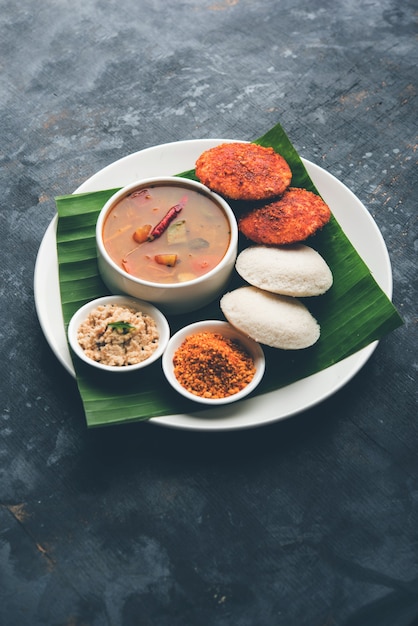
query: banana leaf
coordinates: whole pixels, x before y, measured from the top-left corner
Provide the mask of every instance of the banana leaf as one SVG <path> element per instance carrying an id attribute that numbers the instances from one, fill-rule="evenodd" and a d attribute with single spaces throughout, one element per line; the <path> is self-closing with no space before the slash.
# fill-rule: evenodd
<path id="1" fill-rule="evenodd" d="M 331 289 L 321 297 L 305 299 L 305 303 L 321 326 L 321 338 L 312 348 L 296 351 L 284 351 L 265 348 L 267 363 L 265 378 L 255 393 L 260 394 L 277 389 L 327 368 L 361 349 L 399 327 L 403 322 L 390 300 L 376 283 L 369 270 L 344 233 L 333 215 L 331 220 L 314 238 L 314 243 L 308 242 L 325 258 L 334 276 L 334 283 Z M 175 393 L 165 381 L 160 364 L 156 363 L 129 377 L 114 377 L 98 372 L 71 355 L 88 427 L 144 420 L 157 416 L 196 412 L 196 405 Z M 58 213 L 57 244 L 61 301 L 65 327 L 75 311 L 87 301 L 109 294 L 100 277 L 96 262 L 95 226 L 98 214 L 107 200 L 117 190 L 109 190 L 58 197 L 56 203 Z M 255 142 L 265 146 L 271 146 L 287 160 L 292 170 L 292 186 L 305 188 L 318 193 L 299 156 L 279 123 Z M 218 301 L 197 312 L 169 319 L 172 334 L 181 326 L 202 319 L 223 319 Z M 176 175 L 196 179 L 194 169 Z M 231 289 L 242 284 L 241 278 L 235 276 Z"/>

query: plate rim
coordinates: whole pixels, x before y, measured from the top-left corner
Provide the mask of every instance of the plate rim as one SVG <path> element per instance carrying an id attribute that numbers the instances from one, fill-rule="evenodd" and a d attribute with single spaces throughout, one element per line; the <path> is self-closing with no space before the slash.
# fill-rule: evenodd
<path id="1" fill-rule="evenodd" d="M 365 365 L 380 342 L 377 340 L 343 360 L 319 372 L 281 388 L 229 405 L 225 408 L 200 409 L 186 414 L 173 414 L 149 418 L 146 422 L 176 429 L 200 431 L 222 431 L 246 429 L 266 425 L 295 416 L 318 405 L 336 393 L 350 381 Z M 291 395 L 293 388 L 323 377 L 328 370 L 338 373 L 342 369 L 348 370 L 325 392 L 323 391 L 306 403 L 282 415 L 272 415 L 259 419 L 250 419 L 247 423 L 230 417 L 232 413 L 236 419 L 236 409 L 245 406 L 247 413 L 260 412 L 260 407 L 253 406 L 263 398 L 264 404 L 272 402 L 277 405 L 273 397 L 284 390 Z M 34 273 L 34 289 L 35 307 L 40 325 L 46 340 L 56 357 L 71 376 L 76 378 L 67 344 L 68 355 L 63 355 L 53 342 L 44 312 L 45 308 L 39 295 L 45 280 L 43 276 L 43 265 L 53 243 L 55 251 L 58 217 L 56 213 L 51 220 L 43 236 L 36 258 Z M 238 140 L 217 138 L 211 139 L 194 139 L 165 143 L 149 147 L 124 156 L 109 164 L 84 181 L 73 193 L 81 193 L 103 189 L 103 184 L 95 189 L 96 182 L 114 170 L 153 152 L 182 147 L 193 147 L 224 142 L 242 141 Z M 382 271 L 386 284 L 380 286 L 390 300 L 392 298 L 393 278 L 390 259 L 386 244 L 376 222 L 356 195 L 342 182 L 331 173 L 305 158 L 300 157 L 309 174 L 320 173 L 342 188 L 361 208 L 378 241 L 384 267 Z M 59 306 L 58 316 L 64 328 L 61 306 Z M 214 411 L 218 414 L 216 419 L 213 415 Z"/>

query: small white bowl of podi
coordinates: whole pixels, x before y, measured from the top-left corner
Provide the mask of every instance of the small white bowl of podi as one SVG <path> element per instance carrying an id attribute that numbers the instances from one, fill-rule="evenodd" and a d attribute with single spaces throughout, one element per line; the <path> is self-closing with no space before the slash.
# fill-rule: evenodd
<path id="1" fill-rule="evenodd" d="M 180 394 L 189 399 L 199 403 L 214 406 L 228 404 L 242 399 L 254 391 L 261 381 L 265 371 L 265 357 L 262 347 L 257 342 L 243 334 L 227 322 L 218 320 L 207 320 L 185 326 L 172 336 L 162 358 L 163 371 L 169 384 Z"/>
<path id="2" fill-rule="evenodd" d="M 151 302 L 169 314 L 178 314 L 197 310 L 214 300 L 225 290 L 234 269 L 238 244 L 238 227 L 233 211 L 225 200 L 198 182 L 178 177 L 160 177 L 142 180 L 126 186 L 111 197 L 100 212 L 96 227 L 96 237 L 98 265 L 102 279 L 112 293 L 122 293 Z"/>
<path id="3" fill-rule="evenodd" d="M 103 371 L 121 373 L 126 373 L 144 368 L 158 360 L 166 349 L 170 336 L 170 329 L 167 319 L 157 308 L 148 302 L 121 295 L 115 295 L 99 298 L 89 302 L 76 311 L 69 322 L 67 334 L 70 345 L 74 353 L 87 364 Z"/>

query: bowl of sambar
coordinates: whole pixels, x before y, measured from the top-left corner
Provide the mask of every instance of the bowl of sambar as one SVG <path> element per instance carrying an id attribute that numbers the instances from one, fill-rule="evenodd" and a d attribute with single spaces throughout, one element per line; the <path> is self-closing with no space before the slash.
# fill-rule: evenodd
<path id="1" fill-rule="evenodd" d="M 199 182 L 179 177 L 155 177 L 133 183 L 116 192 L 106 203 L 99 214 L 96 227 L 96 240 L 99 271 L 104 282 L 111 292 L 127 294 L 156 304 L 166 313 L 175 314 L 188 312 L 201 308 L 222 294 L 232 274 L 237 254 L 238 230 L 235 215 L 227 202 Z"/>

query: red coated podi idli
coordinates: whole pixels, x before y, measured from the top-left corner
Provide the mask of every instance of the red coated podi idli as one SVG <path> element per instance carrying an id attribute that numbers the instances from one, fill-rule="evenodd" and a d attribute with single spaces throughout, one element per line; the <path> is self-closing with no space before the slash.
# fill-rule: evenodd
<path id="1" fill-rule="evenodd" d="M 238 221 L 239 230 L 250 240 L 256 243 L 268 245 L 282 245 L 300 242 L 311 236 L 325 225 L 330 220 L 331 214 L 330 208 L 319 195 L 302 188 L 288 188 L 280 198 L 261 207 L 254 208 L 242 216 Z"/>
<path id="2" fill-rule="evenodd" d="M 214 191 L 232 200 L 253 201 L 267 200 L 282 194 L 290 184 L 292 176 L 291 170 L 286 160 L 272 148 L 250 143 L 233 142 L 218 145 L 202 153 L 197 160 L 195 166 L 196 175 L 202 183 Z"/>

